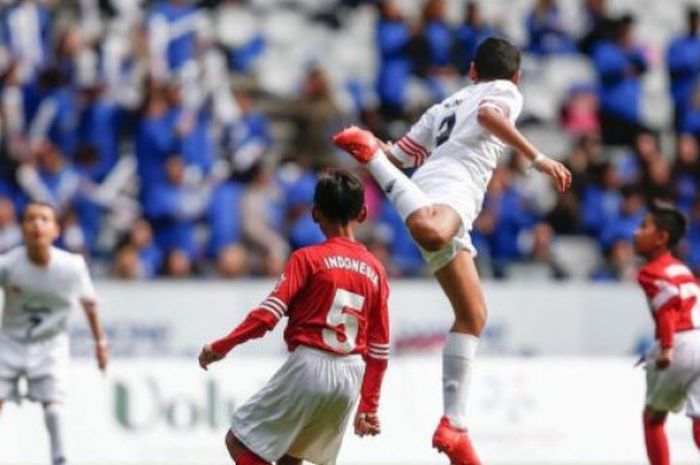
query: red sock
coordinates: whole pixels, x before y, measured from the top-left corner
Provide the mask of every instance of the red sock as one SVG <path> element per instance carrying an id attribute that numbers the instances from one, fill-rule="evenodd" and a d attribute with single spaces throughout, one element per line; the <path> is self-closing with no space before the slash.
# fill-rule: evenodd
<path id="1" fill-rule="evenodd" d="M 645 442 L 647 450 L 647 454 L 651 465 L 671 465 L 669 447 L 664 427 L 665 419 L 661 420 L 654 420 L 651 412 L 645 412 L 643 417 L 644 423 Z"/>
<path id="2" fill-rule="evenodd" d="M 244 449 L 243 452 L 239 453 L 235 459 L 236 465 L 272 465 L 269 463 L 262 459 L 247 449 Z"/>
<path id="3" fill-rule="evenodd" d="M 697 418 L 693 420 L 693 435 L 696 446 L 700 449 L 700 419 Z"/>

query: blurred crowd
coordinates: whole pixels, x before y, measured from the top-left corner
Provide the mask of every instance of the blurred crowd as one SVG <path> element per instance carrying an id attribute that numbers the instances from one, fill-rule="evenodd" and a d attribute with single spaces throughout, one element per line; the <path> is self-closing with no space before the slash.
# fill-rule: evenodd
<path id="1" fill-rule="evenodd" d="M 205 276 L 272 276 L 278 274 L 291 250 L 323 240 L 309 209 L 317 174 L 322 168 L 350 163 L 329 144 L 330 135 L 348 123 L 360 122 L 388 141 L 398 138 L 426 107 L 468 83 L 469 64 L 479 40 L 492 35 L 508 35 L 497 21 L 484 20 L 479 2 L 462 2 L 459 22 L 447 16 L 445 0 L 426 0 L 410 15 L 394 0 L 277 1 L 0 0 L 0 253 L 21 242 L 17 215 L 31 198 L 53 204 L 64 227 L 60 246 L 86 255 L 97 275 L 133 279 Z M 695 85 L 700 72 L 700 16 L 689 8 L 684 26 L 664 54 L 674 111 L 668 127 L 648 127 L 640 116 L 641 80 L 650 67 L 653 53 L 636 41 L 634 16 L 608 14 L 605 0 L 585 0 L 576 27 L 564 23 L 556 0 L 533 0 L 530 13 L 522 19 L 528 40 L 520 45 L 535 61 L 561 56 L 586 57 L 597 72 L 597 81 L 572 83 L 556 123 L 571 143 L 567 153 L 556 154 L 574 171 L 574 188 L 560 197 L 545 178 L 531 175 L 519 154 L 509 154 L 495 173 L 472 235 L 479 251 L 478 263 L 485 275 L 507 279 L 518 264 L 538 265 L 556 280 L 570 278 L 572 269 L 560 260 L 558 242 L 573 237 L 595 244 L 596 263 L 585 277 L 596 280 L 630 280 L 635 272 L 631 238 L 650 198 L 665 198 L 675 202 L 689 215 L 690 233 L 679 252 L 700 271 L 700 155 L 700 92 Z M 399 218 L 362 170 L 357 171 L 366 181 L 370 219 L 360 230 L 360 237 L 395 276 L 425 276 L 426 268 Z M 524 129 L 547 123 L 525 114 L 521 121 Z"/>

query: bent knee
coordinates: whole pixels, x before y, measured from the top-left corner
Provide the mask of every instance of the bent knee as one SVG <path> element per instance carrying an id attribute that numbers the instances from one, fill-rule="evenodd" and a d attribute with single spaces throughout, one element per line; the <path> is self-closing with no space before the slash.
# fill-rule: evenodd
<path id="1" fill-rule="evenodd" d="M 452 238 L 452 234 L 443 228 L 439 228 L 436 224 L 427 214 L 419 213 L 410 217 L 407 221 L 407 225 L 414 240 L 425 250 L 431 252 L 436 252 L 443 249 L 449 245 Z"/>

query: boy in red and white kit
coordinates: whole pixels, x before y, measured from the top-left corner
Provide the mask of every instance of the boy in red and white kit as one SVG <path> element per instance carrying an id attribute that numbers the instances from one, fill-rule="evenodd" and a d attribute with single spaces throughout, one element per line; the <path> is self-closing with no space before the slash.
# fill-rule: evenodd
<path id="1" fill-rule="evenodd" d="M 693 420 L 693 434 L 696 445 L 700 447 L 700 288 L 695 277 L 685 265 L 671 254 L 670 249 L 676 246 L 685 233 L 687 221 L 679 211 L 668 205 L 658 203 L 653 206 L 635 233 L 634 244 L 637 254 L 644 258 L 646 265 L 639 270 L 638 280 L 647 297 L 655 324 L 658 346 L 647 356 L 646 371 L 646 403 L 643 415 L 646 448 L 650 465 L 671 465 L 670 454 L 664 426 L 668 412 L 677 412 L 686 404 L 686 414 Z"/>
<path id="2" fill-rule="evenodd" d="M 273 328 L 284 315 L 289 318 L 284 336 L 291 354 L 285 363 L 261 390 L 235 411 L 226 440 L 228 450 L 237 465 L 262 465 L 274 462 L 281 465 L 299 465 L 305 460 L 322 465 L 334 465 L 351 411 L 359 395 L 360 400 L 354 422 L 355 432 L 359 436 L 379 434 L 380 426 L 377 414 L 381 385 L 389 355 L 388 286 L 383 266 L 364 246 L 355 241 L 353 229 L 367 217 L 362 184 L 356 177 L 338 169 L 320 177 L 314 195 L 313 217 L 327 238 L 326 242 L 298 250 L 292 254 L 276 287 L 268 297 L 229 335 L 204 347 L 199 357 L 202 368 L 222 358 L 234 347 L 250 339 L 260 337 Z"/>

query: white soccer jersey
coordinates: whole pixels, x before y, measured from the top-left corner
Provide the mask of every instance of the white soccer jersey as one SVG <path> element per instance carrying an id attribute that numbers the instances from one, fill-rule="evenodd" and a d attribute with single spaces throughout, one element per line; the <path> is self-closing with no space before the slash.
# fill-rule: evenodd
<path id="1" fill-rule="evenodd" d="M 403 163 L 404 167 L 419 167 L 425 164 L 429 165 L 445 159 L 455 160 L 469 173 L 470 179 L 463 180 L 471 184 L 479 190 L 485 192 L 492 173 L 505 146 L 499 139 L 484 130 L 478 122 L 477 115 L 480 107 L 488 106 L 499 110 L 514 124 L 522 109 L 523 101 L 521 93 L 513 82 L 506 80 L 496 80 L 470 85 L 428 109 L 406 135 L 397 141 L 391 149 L 393 155 Z"/>
<path id="2" fill-rule="evenodd" d="M 86 264 L 83 257 L 52 246 L 49 264 L 44 268 L 30 262 L 25 246 L 20 246 L 0 256 L 0 286 L 4 294 L 4 305 L 0 331 L 4 334 L 16 340 L 30 342 L 45 339 L 60 333 L 66 331 L 68 319 L 72 310 L 80 305 L 82 301 L 96 300 L 96 293 Z"/>

